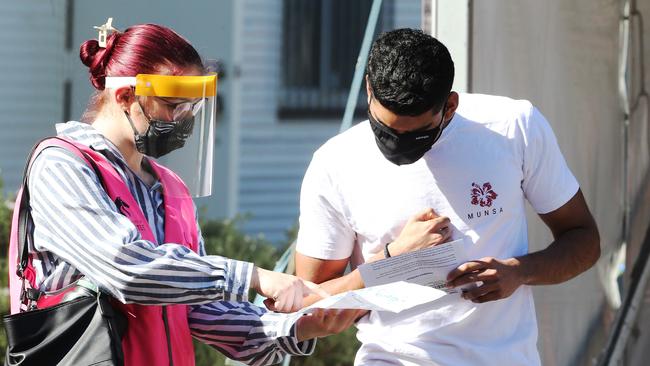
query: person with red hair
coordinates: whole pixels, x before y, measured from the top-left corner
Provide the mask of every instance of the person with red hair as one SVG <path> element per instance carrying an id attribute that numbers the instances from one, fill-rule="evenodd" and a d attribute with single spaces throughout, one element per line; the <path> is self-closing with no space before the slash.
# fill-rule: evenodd
<path id="1" fill-rule="evenodd" d="M 353 312 L 342 322 L 339 312 L 319 310 L 308 316 L 284 313 L 301 309 L 303 297 L 314 292 L 326 297 L 316 285 L 293 276 L 265 270 L 252 264 L 206 253 L 191 197 L 193 188 L 210 189 L 214 110 L 210 101 L 216 94 L 216 76 L 209 73 L 200 56 L 189 42 L 169 28 L 154 24 L 133 25 L 123 32 L 113 31 L 110 22 L 100 28 L 100 40 L 87 40 L 80 47 L 80 60 L 89 68 L 90 82 L 96 90 L 80 122 L 73 121 L 57 125 L 58 142 L 36 148 L 27 185 L 31 218 L 27 229 L 29 266 L 35 274 L 29 285 L 41 294 L 37 306 L 46 308 L 47 295 L 72 288 L 81 279 L 92 282 L 101 292 L 111 296 L 113 305 L 126 316 L 128 324 L 121 342 L 126 365 L 194 365 L 192 337 L 210 345 L 230 358 L 257 365 L 277 363 L 286 355 L 307 355 L 312 352 L 316 338 L 343 330 L 353 322 Z M 246 302 L 249 288 L 266 297 L 268 310 Z M 179 155 L 182 163 L 178 172 L 162 162 Z M 201 157 L 181 155 L 192 146 L 199 146 Z M 202 167 L 181 179 L 181 171 L 189 165 Z"/>

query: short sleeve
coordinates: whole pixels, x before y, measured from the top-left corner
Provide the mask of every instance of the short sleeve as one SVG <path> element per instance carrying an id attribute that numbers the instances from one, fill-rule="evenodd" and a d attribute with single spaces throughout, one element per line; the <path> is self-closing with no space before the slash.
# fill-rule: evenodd
<path id="1" fill-rule="evenodd" d="M 325 152 L 319 150 L 314 155 L 303 180 L 300 198 L 300 209 L 299 230 L 297 240 L 297 251 L 302 254 L 319 259 L 345 259 L 351 256 L 354 245 L 355 235 L 344 213 L 342 200 L 331 174 L 327 168 Z"/>
<path id="2" fill-rule="evenodd" d="M 523 177 L 522 188 L 527 199 L 537 213 L 542 214 L 551 212 L 559 208 L 569 201 L 577 192 L 579 188 L 579 184 L 569 168 L 561 152 L 551 127 L 545 118 L 536 108 L 531 105 L 528 115 L 521 124 L 524 138 L 523 169 Z"/>

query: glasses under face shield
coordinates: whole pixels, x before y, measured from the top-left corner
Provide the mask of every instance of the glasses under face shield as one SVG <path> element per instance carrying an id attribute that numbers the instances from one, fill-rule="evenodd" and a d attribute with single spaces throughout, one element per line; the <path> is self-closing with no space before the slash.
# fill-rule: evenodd
<path id="1" fill-rule="evenodd" d="M 149 119 L 161 120 L 170 122 L 189 119 L 194 117 L 200 113 L 206 104 L 204 99 L 187 99 L 175 98 L 153 97 L 138 97 L 138 101 L 142 107 L 145 114 Z"/>
<path id="2" fill-rule="evenodd" d="M 134 77 L 106 77 L 106 88 L 117 88 L 125 86 L 134 87 L 137 102 L 149 123 L 148 131 L 136 133 L 136 147 L 148 155 L 180 176 L 188 187 L 192 196 L 198 197 L 210 195 L 211 191 L 216 107 L 217 74 L 201 76 L 180 76 L 141 74 Z"/>

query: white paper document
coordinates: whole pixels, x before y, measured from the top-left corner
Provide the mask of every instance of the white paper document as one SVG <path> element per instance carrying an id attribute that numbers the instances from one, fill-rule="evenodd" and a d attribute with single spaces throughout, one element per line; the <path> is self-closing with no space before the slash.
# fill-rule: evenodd
<path id="1" fill-rule="evenodd" d="M 429 287 L 425 287 L 417 284 L 399 281 L 383 285 L 342 293 L 325 298 L 300 311 L 301 313 L 305 313 L 315 308 L 332 309 L 361 309 L 381 311 L 387 311 L 397 313 L 438 299 L 446 294 L 446 292 Z"/>
<path id="2" fill-rule="evenodd" d="M 468 260 L 465 249 L 465 242 L 463 238 L 451 242 L 412 252 L 361 265 L 359 269 L 366 287 L 370 287 L 400 281 L 426 286 L 450 292 L 456 292 L 446 288 L 446 278 L 450 271 Z"/>
<path id="3" fill-rule="evenodd" d="M 418 251 L 384 259 L 371 263 L 361 265 L 359 268 L 366 287 L 360 290 L 350 291 L 325 298 L 294 314 L 298 315 L 308 313 L 316 308 L 331 309 L 362 309 L 398 313 L 439 299 L 450 293 L 457 292 L 448 290 L 445 286 L 448 273 L 457 266 L 467 261 L 467 257 L 463 239 L 454 241 Z"/>

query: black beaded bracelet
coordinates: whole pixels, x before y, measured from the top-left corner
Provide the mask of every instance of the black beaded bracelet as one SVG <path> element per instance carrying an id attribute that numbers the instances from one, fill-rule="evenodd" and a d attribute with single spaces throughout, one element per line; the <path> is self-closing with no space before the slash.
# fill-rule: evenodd
<path id="1" fill-rule="evenodd" d="M 385 244 L 384 250 L 384 254 L 385 258 L 389 258 L 391 257 L 388 247 L 392 242 L 389 242 Z"/>

